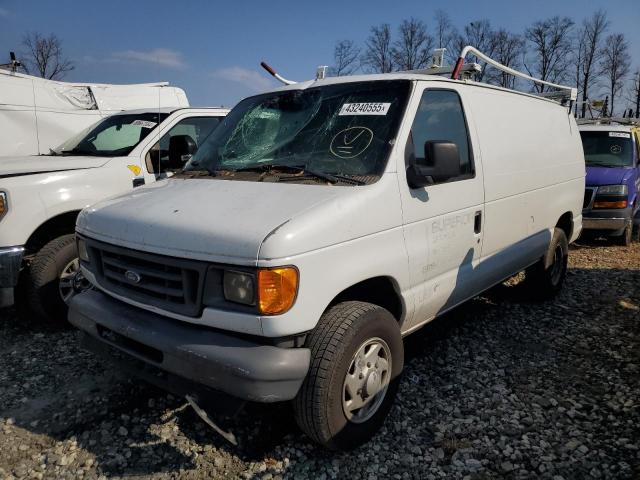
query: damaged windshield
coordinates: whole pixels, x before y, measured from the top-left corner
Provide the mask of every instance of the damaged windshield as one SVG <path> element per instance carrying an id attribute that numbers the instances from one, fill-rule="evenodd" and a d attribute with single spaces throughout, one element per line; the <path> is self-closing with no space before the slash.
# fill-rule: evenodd
<path id="1" fill-rule="evenodd" d="M 136 114 L 119 114 L 108 117 L 87 128 L 52 151 L 53 154 L 62 155 L 75 155 L 104 156 L 111 157 L 128 155 L 155 127 L 159 123 L 166 119 L 168 113 L 153 113 L 149 112 Z"/>
<path id="2" fill-rule="evenodd" d="M 372 182 L 382 173 L 406 103 L 410 81 L 377 81 L 340 84 L 299 90 L 291 90 L 248 98 L 238 104 L 203 144 L 185 168 L 184 174 L 200 172 L 215 176 L 224 171 L 226 178 L 258 181 L 276 173 L 280 180 L 310 180 L 332 183 L 344 182 L 360 184 Z"/>

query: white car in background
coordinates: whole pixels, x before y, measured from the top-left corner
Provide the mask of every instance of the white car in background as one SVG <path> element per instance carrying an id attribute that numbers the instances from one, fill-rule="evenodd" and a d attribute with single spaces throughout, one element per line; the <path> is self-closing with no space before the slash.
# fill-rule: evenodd
<path id="1" fill-rule="evenodd" d="M 19 287 L 15 296 L 20 306 L 27 305 L 37 315 L 49 321 L 66 321 L 66 300 L 84 286 L 82 278 L 76 275 L 78 268 L 74 232 L 77 214 L 84 208 L 98 201 L 162 179 L 183 166 L 201 143 L 217 126 L 228 110 L 217 108 L 167 108 L 126 111 L 100 120 L 46 155 L 19 157 L 0 157 L 0 305 L 12 304 L 15 287 Z"/>

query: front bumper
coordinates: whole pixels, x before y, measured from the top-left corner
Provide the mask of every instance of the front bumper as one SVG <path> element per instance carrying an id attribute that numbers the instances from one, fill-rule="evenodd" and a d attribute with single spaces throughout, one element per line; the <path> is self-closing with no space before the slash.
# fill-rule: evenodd
<path id="1" fill-rule="evenodd" d="M 583 211 L 583 229 L 588 230 L 606 230 L 617 231 L 622 230 L 633 220 L 633 213 L 631 208 L 624 208 L 626 209 L 596 210 Z"/>
<path id="2" fill-rule="evenodd" d="M 620 230 L 626 227 L 629 223 L 629 219 L 621 218 L 595 218 L 583 217 L 583 229 L 588 230 Z"/>
<path id="3" fill-rule="evenodd" d="M 21 246 L 17 246 L 13 247 L 6 247 L 0 248 L 0 288 L 12 288 L 17 285 L 25 249 Z"/>
<path id="4" fill-rule="evenodd" d="M 74 297 L 70 302 L 69 321 L 91 337 L 148 364 L 159 368 L 169 373 L 242 399 L 266 403 L 289 400 L 295 397 L 308 371 L 310 360 L 310 350 L 305 348 L 281 348 L 254 342 L 205 327 L 188 324 L 130 306 L 97 291 L 87 291 Z"/>

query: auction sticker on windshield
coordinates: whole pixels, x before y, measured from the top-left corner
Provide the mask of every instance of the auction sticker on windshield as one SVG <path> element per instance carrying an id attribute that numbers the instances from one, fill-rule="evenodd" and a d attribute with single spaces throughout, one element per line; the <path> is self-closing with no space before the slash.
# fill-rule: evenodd
<path id="1" fill-rule="evenodd" d="M 632 137 L 631 136 L 630 133 L 620 132 L 609 132 L 609 137 L 628 138 Z"/>
<path id="2" fill-rule="evenodd" d="M 386 115 L 390 107 L 391 103 L 347 103 L 342 106 L 338 116 L 351 115 Z"/>
<path id="3" fill-rule="evenodd" d="M 140 127 L 149 129 L 154 128 L 157 124 L 156 122 L 141 120 L 137 119 L 139 120 L 134 120 L 131 124 L 131 125 L 136 126 L 140 126 Z"/>

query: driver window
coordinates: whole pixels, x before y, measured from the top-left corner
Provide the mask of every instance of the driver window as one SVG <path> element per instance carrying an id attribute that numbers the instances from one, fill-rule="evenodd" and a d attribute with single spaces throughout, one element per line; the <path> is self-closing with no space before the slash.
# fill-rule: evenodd
<path id="1" fill-rule="evenodd" d="M 465 117 L 459 96 L 456 92 L 449 90 L 430 90 L 424 91 L 411 131 L 409 142 L 414 158 L 410 159 L 418 164 L 429 166 L 429 159 L 425 159 L 424 146 L 427 141 L 434 141 L 438 140 L 451 142 L 457 145 L 460 157 L 460 172 L 456 179 L 460 180 L 473 175 L 473 166 L 469 146 L 469 140 Z"/>
<path id="2" fill-rule="evenodd" d="M 191 117 L 180 121 L 169 130 L 147 153 L 145 161 L 148 172 L 158 175 L 170 171 L 180 170 L 202 143 L 216 127 L 223 117 Z"/>

